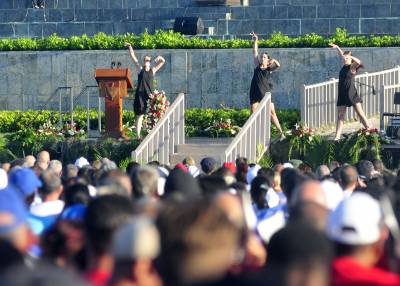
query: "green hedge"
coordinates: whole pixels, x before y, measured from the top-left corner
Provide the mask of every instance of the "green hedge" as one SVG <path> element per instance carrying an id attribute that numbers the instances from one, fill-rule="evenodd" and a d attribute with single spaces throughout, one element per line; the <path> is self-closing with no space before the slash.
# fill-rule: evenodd
<path id="1" fill-rule="evenodd" d="M 250 115 L 249 109 L 214 109 L 192 108 L 185 111 L 186 132 L 188 136 L 208 136 L 203 131 L 207 128 L 213 125 L 214 122 L 218 120 L 230 119 L 233 125 L 242 127 Z M 20 130 L 31 129 L 37 130 L 44 124 L 49 121 L 54 124 L 57 124 L 59 120 L 59 112 L 46 110 L 42 111 L 32 110 L 27 111 L 0 111 L 0 133 L 9 133 L 16 132 Z M 300 119 L 300 115 L 298 110 L 277 110 L 277 114 L 281 122 L 284 129 L 291 129 Z M 80 129 L 87 129 L 87 115 L 85 110 L 78 110 L 74 112 L 74 121 Z M 123 124 L 133 125 L 135 120 L 135 116 L 134 112 L 125 110 L 123 113 Z M 97 128 L 98 118 L 98 112 L 95 110 L 91 110 L 90 115 L 92 129 Z M 63 122 L 70 120 L 70 114 L 63 114 Z M 104 114 L 102 114 L 102 121 L 104 127 Z"/>
<path id="2" fill-rule="evenodd" d="M 31 50 L 35 51 L 52 50 L 108 50 L 125 49 L 124 44 L 129 41 L 135 49 L 203 49 L 252 48 L 252 41 L 245 39 L 232 39 L 228 40 L 212 39 L 207 39 L 196 37 L 185 37 L 184 35 L 170 31 L 157 30 L 155 34 L 150 34 L 146 31 L 140 35 L 130 34 L 117 35 L 113 36 L 102 33 L 98 33 L 92 37 L 85 35 L 66 38 L 60 37 L 55 34 L 48 37 L 40 38 L 36 38 L 0 39 L 0 51 L 20 51 Z M 390 36 L 354 36 L 348 35 L 345 29 L 337 28 L 336 33 L 329 37 L 318 35 L 314 33 L 304 35 L 297 37 L 289 37 L 279 32 L 275 32 L 267 39 L 260 39 L 259 44 L 261 48 L 305 48 L 328 47 L 328 43 L 333 42 L 341 46 L 354 47 L 396 47 L 400 46 L 400 35 Z"/>

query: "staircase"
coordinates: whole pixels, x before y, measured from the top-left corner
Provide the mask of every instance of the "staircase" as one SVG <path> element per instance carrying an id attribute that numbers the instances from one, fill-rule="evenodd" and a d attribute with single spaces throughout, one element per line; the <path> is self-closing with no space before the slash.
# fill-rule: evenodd
<path id="1" fill-rule="evenodd" d="M 189 156 L 193 157 L 197 164 L 205 157 L 213 157 L 219 165 L 225 162 L 233 162 L 236 158 L 241 157 L 247 158 L 249 162 L 256 162 L 260 160 L 265 151 L 269 148 L 271 135 L 270 130 L 270 119 L 271 93 L 266 93 L 258 108 L 250 117 L 235 138 L 190 138 L 186 139 L 184 135 L 184 129 L 185 123 L 184 119 L 185 101 L 185 96 L 181 92 L 162 118 L 141 143 L 132 153 L 132 160 L 139 163 L 145 164 L 150 161 L 158 161 L 162 164 L 173 166 L 181 162 L 185 157 Z"/>

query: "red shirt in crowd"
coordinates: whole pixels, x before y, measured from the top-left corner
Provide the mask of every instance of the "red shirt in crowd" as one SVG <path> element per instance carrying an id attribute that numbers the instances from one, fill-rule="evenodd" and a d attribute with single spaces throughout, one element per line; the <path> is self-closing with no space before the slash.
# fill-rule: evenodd
<path id="1" fill-rule="evenodd" d="M 93 286 L 106 286 L 108 282 L 108 281 L 111 277 L 111 273 L 109 272 L 97 270 L 93 270 L 86 272 L 84 275 L 85 280 L 86 280 Z"/>
<path id="2" fill-rule="evenodd" d="M 390 272 L 374 267 L 368 268 L 360 264 L 352 258 L 348 256 L 344 256 L 336 258 L 332 264 L 332 286 L 351 286 L 355 285 L 360 286 L 391 286 L 400 285 L 400 276 Z"/>

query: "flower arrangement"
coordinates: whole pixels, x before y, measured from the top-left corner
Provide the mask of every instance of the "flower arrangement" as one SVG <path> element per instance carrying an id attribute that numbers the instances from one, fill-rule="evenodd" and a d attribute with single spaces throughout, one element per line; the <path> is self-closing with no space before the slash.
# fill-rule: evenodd
<path id="1" fill-rule="evenodd" d="M 233 125 L 231 119 L 229 118 L 220 118 L 218 119 L 213 121 L 213 124 L 209 127 L 205 129 L 204 128 L 205 133 L 209 134 L 209 136 L 214 137 L 230 137 L 234 136 L 240 131 L 240 127 Z"/>
<path id="2" fill-rule="evenodd" d="M 294 128 L 286 133 L 286 137 L 289 143 L 289 151 L 288 156 L 290 160 L 294 150 L 298 152 L 299 155 L 302 159 L 307 153 L 307 151 L 311 149 L 320 138 L 320 137 L 314 134 L 315 130 L 302 123 L 296 123 Z"/>
<path id="3" fill-rule="evenodd" d="M 381 140 L 380 135 L 378 129 L 367 129 L 363 128 L 349 134 L 343 141 L 342 147 L 339 153 L 347 153 L 350 158 L 350 163 L 354 163 L 358 162 L 362 153 L 364 153 L 362 157 L 371 159 L 376 158 L 380 159 Z"/>
<path id="4" fill-rule="evenodd" d="M 154 128 L 157 123 L 160 119 L 165 113 L 170 104 L 170 103 L 167 99 L 165 92 L 162 90 L 160 91 L 156 90 L 150 95 L 149 99 L 148 110 L 146 113 L 144 120 L 144 125 L 146 128 L 148 132 L 153 128 Z"/>
<path id="5" fill-rule="evenodd" d="M 68 122 L 61 128 L 57 126 L 49 121 L 48 121 L 42 125 L 38 130 L 38 136 L 43 137 L 51 137 L 57 140 L 62 140 L 65 138 L 81 138 L 85 135 L 85 131 L 84 130 L 79 128 L 75 123 Z"/>

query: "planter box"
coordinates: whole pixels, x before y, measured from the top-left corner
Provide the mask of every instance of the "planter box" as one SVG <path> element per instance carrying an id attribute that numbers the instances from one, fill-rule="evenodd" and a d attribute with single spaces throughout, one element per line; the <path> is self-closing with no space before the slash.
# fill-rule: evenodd
<path id="1" fill-rule="evenodd" d="M 212 5 L 219 6 L 223 5 L 226 6 L 234 6 L 241 5 L 241 1 L 243 0 L 195 0 L 196 4 L 200 6 L 207 6 L 205 5 L 212 6 Z"/>

